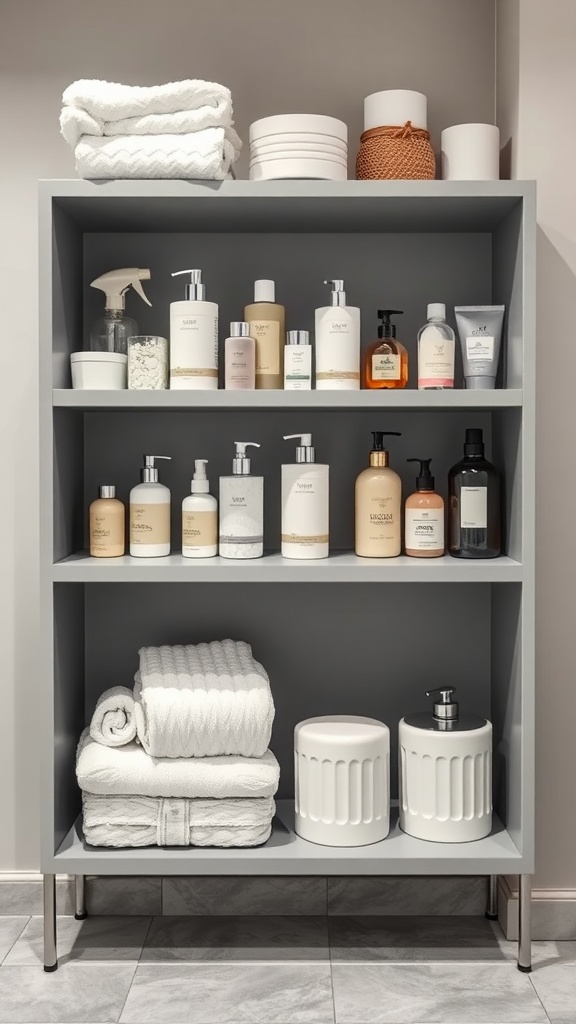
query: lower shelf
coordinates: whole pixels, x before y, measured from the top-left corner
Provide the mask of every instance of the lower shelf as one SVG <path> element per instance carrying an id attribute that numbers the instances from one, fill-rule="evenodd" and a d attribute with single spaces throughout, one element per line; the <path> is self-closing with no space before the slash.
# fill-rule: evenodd
<path id="1" fill-rule="evenodd" d="M 390 834 L 383 842 L 358 848 L 337 848 L 318 846 L 302 839 L 294 833 L 294 805 L 292 801 L 278 801 L 272 837 L 264 846 L 252 849 L 180 848 L 107 849 L 87 846 L 82 837 L 79 820 L 72 828 L 62 843 L 51 863 L 42 868 L 47 873 L 110 875 L 231 875 L 248 876 L 271 875 L 377 875 L 512 874 L 530 871 L 532 866 L 523 864 L 522 856 L 499 820 L 495 819 L 492 834 L 483 840 L 465 844 L 437 844 L 415 839 L 399 831 L 397 808 L 393 808 Z"/>

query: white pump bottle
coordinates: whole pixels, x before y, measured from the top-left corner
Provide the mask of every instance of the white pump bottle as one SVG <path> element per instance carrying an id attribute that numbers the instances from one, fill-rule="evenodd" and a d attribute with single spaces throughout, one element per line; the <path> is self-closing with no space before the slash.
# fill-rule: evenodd
<path id="1" fill-rule="evenodd" d="M 360 388 L 360 308 L 346 305 L 346 295 L 342 279 L 323 282 L 332 286 L 330 305 L 318 308 L 315 312 L 316 386 L 317 390 L 356 390 Z"/>
<path id="2" fill-rule="evenodd" d="M 121 268 L 104 274 L 92 281 L 90 286 L 104 292 L 106 296 L 104 317 L 98 318 L 92 325 L 90 335 L 90 347 L 92 351 L 127 355 L 127 339 L 140 333 L 135 319 L 125 315 L 125 294 L 131 286 L 150 307 L 151 305 L 140 282 L 151 278 L 150 269 L 130 268 Z"/>
<path id="3" fill-rule="evenodd" d="M 282 494 L 281 553 L 283 557 L 298 559 L 319 559 L 329 557 L 329 465 L 315 463 L 315 450 L 312 444 L 312 437 L 310 433 L 285 435 L 284 440 L 297 438 L 301 441 L 296 450 L 296 463 L 282 465 Z"/>
<path id="4" fill-rule="evenodd" d="M 130 493 L 130 555 L 136 557 L 162 557 L 170 554 L 170 521 L 171 497 L 169 488 L 161 484 L 155 463 L 157 459 L 172 459 L 167 456 L 150 456 L 144 455 L 144 467 L 141 471 L 141 483 L 133 488 Z"/>
<path id="5" fill-rule="evenodd" d="M 245 454 L 248 446 L 261 447 L 255 442 L 235 442 L 236 453 L 233 463 L 232 475 L 220 477 L 220 555 L 225 558 L 238 559 L 258 558 L 263 556 L 264 488 L 263 477 L 250 476 L 250 458 Z"/>
<path id="6" fill-rule="evenodd" d="M 193 558 L 214 557 L 218 552 L 217 499 L 209 493 L 209 483 L 206 473 L 207 459 L 199 459 L 195 461 L 195 470 L 191 486 L 191 494 L 182 501 L 182 556 Z"/>
<path id="7" fill-rule="evenodd" d="M 205 300 L 205 288 L 201 280 L 201 269 L 177 271 L 171 276 L 190 275 L 190 282 L 186 285 L 185 300 L 170 303 L 170 389 L 187 390 L 218 390 L 218 304 Z"/>

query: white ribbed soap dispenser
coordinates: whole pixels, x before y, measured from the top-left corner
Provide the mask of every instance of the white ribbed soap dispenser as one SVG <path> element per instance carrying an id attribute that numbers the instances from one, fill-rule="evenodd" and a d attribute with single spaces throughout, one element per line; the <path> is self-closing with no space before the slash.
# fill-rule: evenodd
<path id="1" fill-rule="evenodd" d="M 406 716 L 399 723 L 400 828 L 416 838 L 437 842 L 458 843 L 478 840 L 490 834 L 492 823 L 492 725 L 484 718 L 471 714 L 460 714 L 458 704 L 453 698 L 454 688 L 449 687 L 425 692 L 429 698 L 437 694 L 432 712 L 421 712 Z"/>

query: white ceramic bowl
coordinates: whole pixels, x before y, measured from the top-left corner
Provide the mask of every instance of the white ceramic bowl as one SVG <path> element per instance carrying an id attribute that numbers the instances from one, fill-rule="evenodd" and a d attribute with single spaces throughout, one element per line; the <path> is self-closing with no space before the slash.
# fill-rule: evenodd
<path id="1" fill-rule="evenodd" d="M 72 353 L 70 357 L 71 363 L 72 385 L 73 389 L 102 390 L 122 390 L 127 388 L 127 354 L 91 351 Z"/>
<path id="2" fill-rule="evenodd" d="M 276 142 L 264 145 L 254 144 L 250 147 L 250 155 L 251 159 L 284 154 L 291 158 L 317 154 L 347 161 L 347 147 L 340 148 L 324 143 L 298 143 L 288 144 L 281 142 Z"/>
<path id="3" fill-rule="evenodd" d="M 249 138 L 250 142 L 273 134 L 291 132 L 313 132 L 334 135 L 343 141 L 347 142 L 348 131 L 345 123 L 336 118 L 324 115 L 312 114 L 281 114 L 260 119 L 252 123 L 249 130 Z"/>
<path id="4" fill-rule="evenodd" d="M 251 141 L 251 147 L 273 143 L 279 141 L 289 145 L 295 143 L 314 143 L 329 144 L 343 150 L 347 150 L 347 142 L 336 135 L 319 132 L 312 132 L 305 131 L 301 132 L 284 132 L 272 133 L 265 135 Z"/>
<path id="5" fill-rule="evenodd" d="M 278 179 L 315 179 L 341 181 L 347 180 L 347 168 L 344 163 L 321 159 L 300 159 L 294 160 L 286 158 L 284 159 L 262 160 L 252 164 L 249 172 L 250 180 L 260 181 Z"/>

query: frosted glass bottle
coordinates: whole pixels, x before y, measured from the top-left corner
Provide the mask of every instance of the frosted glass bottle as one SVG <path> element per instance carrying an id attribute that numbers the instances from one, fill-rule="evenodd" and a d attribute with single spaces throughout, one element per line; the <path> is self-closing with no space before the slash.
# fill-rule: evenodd
<path id="1" fill-rule="evenodd" d="M 233 461 L 233 472 L 231 476 L 220 477 L 220 489 L 219 552 L 221 557 L 233 559 L 248 559 L 262 557 L 263 553 L 264 487 L 263 477 L 250 476 L 250 459 L 246 457 L 245 450 L 248 446 L 261 447 L 257 444 L 252 442 L 236 442 L 236 455 Z"/>
<path id="2" fill-rule="evenodd" d="M 422 390 L 431 389 L 454 389 L 455 335 L 453 329 L 445 322 L 446 312 L 445 304 L 439 303 L 430 303 L 427 308 L 427 322 L 420 330 L 418 334 L 418 389 Z"/>

